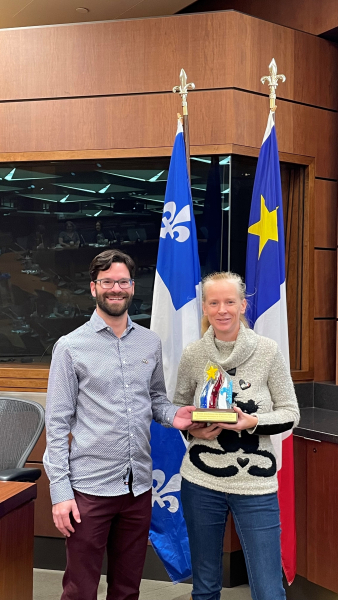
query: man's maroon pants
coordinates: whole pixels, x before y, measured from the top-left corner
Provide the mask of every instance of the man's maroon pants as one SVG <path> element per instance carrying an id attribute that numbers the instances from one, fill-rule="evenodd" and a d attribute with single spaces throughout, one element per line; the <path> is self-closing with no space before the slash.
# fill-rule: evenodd
<path id="1" fill-rule="evenodd" d="M 139 589 L 146 553 L 151 514 L 151 489 L 135 498 L 131 492 L 125 495 L 114 497 L 107 497 L 95 496 L 74 491 L 75 497 L 81 517 L 81 523 L 77 524 L 72 521 L 75 531 L 66 541 L 67 559 L 67 565 L 63 580 L 63 594 L 60 600 L 97 600 L 97 590 L 100 578 L 104 552 L 107 547 L 108 562 L 107 579 L 108 588 L 106 600 L 137 600 L 139 596 Z"/>

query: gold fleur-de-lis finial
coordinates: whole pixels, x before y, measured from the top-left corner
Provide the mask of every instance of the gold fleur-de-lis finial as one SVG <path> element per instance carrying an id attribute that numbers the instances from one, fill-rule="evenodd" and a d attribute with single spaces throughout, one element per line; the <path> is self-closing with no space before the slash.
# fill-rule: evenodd
<path id="1" fill-rule="evenodd" d="M 269 93 L 270 103 L 270 111 L 275 112 L 277 107 L 275 103 L 276 99 L 276 89 L 278 85 L 278 79 L 285 83 L 286 77 L 282 74 L 277 74 L 277 67 L 274 57 L 269 66 L 269 70 L 270 74 L 269 76 L 265 76 L 260 79 L 263 84 L 267 82 L 270 89 L 270 95 Z"/>
<path id="2" fill-rule="evenodd" d="M 190 90 L 194 90 L 195 88 L 195 84 L 193 83 L 187 83 L 187 76 L 185 71 L 182 67 L 180 74 L 180 86 L 176 86 L 172 89 L 173 93 L 178 93 L 181 95 L 182 101 L 183 115 L 187 115 L 188 114 L 187 105 L 187 99 L 188 91 Z"/>

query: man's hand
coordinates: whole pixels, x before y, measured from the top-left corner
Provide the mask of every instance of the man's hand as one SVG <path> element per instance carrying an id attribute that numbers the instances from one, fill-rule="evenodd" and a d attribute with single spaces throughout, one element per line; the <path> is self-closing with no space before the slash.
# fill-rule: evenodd
<path id="1" fill-rule="evenodd" d="M 226 423 L 218 423 L 219 427 L 223 429 L 233 430 L 238 432 L 246 429 L 250 429 L 256 427 L 258 420 L 256 416 L 245 413 L 238 407 L 234 406 L 233 410 L 238 413 L 238 422 L 234 424 Z"/>
<path id="2" fill-rule="evenodd" d="M 185 406 L 185 407 L 178 408 L 180 409 L 176 412 L 173 422 L 173 427 L 180 430 L 186 430 L 192 425 L 191 414 L 196 408 L 193 406 Z"/>
<path id="3" fill-rule="evenodd" d="M 221 432 L 222 428 L 219 423 L 214 423 L 207 426 L 206 424 L 197 423 L 189 428 L 189 433 L 193 436 L 199 439 L 212 440 L 216 439 Z"/>
<path id="4" fill-rule="evenodd" d="M 74 500 L 69 500 L 55 504 L 52 509 L 53 519 L 55 525 L 60 532 L 66 537 L 70 537 L 70 533 L 74 533 L 74 529 L 70 521 L 70 513 L 72 513 L 74 519 L 77 523 L 81 522 L 80 514 L 77 505 L 76 501 Z"/>

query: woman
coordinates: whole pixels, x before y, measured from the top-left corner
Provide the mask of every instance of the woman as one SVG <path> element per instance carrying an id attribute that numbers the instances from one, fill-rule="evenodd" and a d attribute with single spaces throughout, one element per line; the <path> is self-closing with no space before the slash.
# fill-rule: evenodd
<path id="1" fill-rule="evenodd" d="M 190 543 L 193 574 L 193 600 L 219 600 L 222 586 L 222 561 L 224 532 L 228 513 L 232 513 L 245 557 L 252 596 L 253 600 L 282 600 L 286 598 L 282 583 L 279 510 L 277 496 L 277 466 L 270 435 L 289 430 L 299 422 L 299 411 L 290 374 L 276 342 L 258 335 L 247 327 L 244 317 L 246 308 L 245 285 L 239 275 L 231 273 L 216 273 L 204 278 L 202 290 L 204 337 L 185 348 L 180 364 L 174 402 L 179 405 L 197 404 L 203 387 L 206 367 L 211 364 L 222 368 L 232 380 L 234 409 L 238 414 L 238 422 L 234 424 L 193 424 L 188 433 L 193 439 L 188 448 L 181 467 L 182 482 L 181 495 Z"/>
<path id="2" fill-rule="evenodd" d="M 66 221 L 66 229 L 59 234 L 59 244 L 64 248 L 79 248 L 80 244 L 80 237 L 76 231 L 74 223 L 70 221 Z"/>

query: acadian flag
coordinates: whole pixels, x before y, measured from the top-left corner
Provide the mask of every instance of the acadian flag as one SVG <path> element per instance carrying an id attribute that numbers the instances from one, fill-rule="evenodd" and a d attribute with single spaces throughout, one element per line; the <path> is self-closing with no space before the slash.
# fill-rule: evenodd
<path id="1" fill-rule="evenodd" d="M 282 195 L 277 140 L 273 116 L 270 112 L 258 160 L 253 191 L 249 223 L 246 266 L 246 284 L 249 301 L 246 315 L 250 324 L 258 334 L 274 339 L 278 344 L 288 366 L 289 364 L 289 354 L 285 274 L 285 252 Z M 278 494 L 280 507 L 282 531 L 281 538 L 283 568 L 289 584 L 293 582 L 296 572 L 296 541 L 295 518 L 293 444 L 292 431 L 271 437 L 277 456 L 279 490 Z"/>
<path id="2" fill-rule="evenodd" d="M 201 280 L 196 231 L 189 178 L 188 174 L 182 124 L 179 122 L 171 159 L 165 196 L 153 297 L 151 328 L 162 338 L 163 364 L 168 397 L 172 401 L 175 390 L 178 366 L 182 352 L 186 345 L 200 338 L 201 300 Z M 174 582 L 181 581 L 191 576 L 191 564 L 188 538 L 180 498 L 181 478 L 179 472 L 186 446 L 181 433 L 175 429 L 166 429 L 153 421 L 151 429 L 151 441 L 153 465 L 153 508 L 150 532 L 150 540 L 156 552 L 161 559 L 169 575 Z"/>

